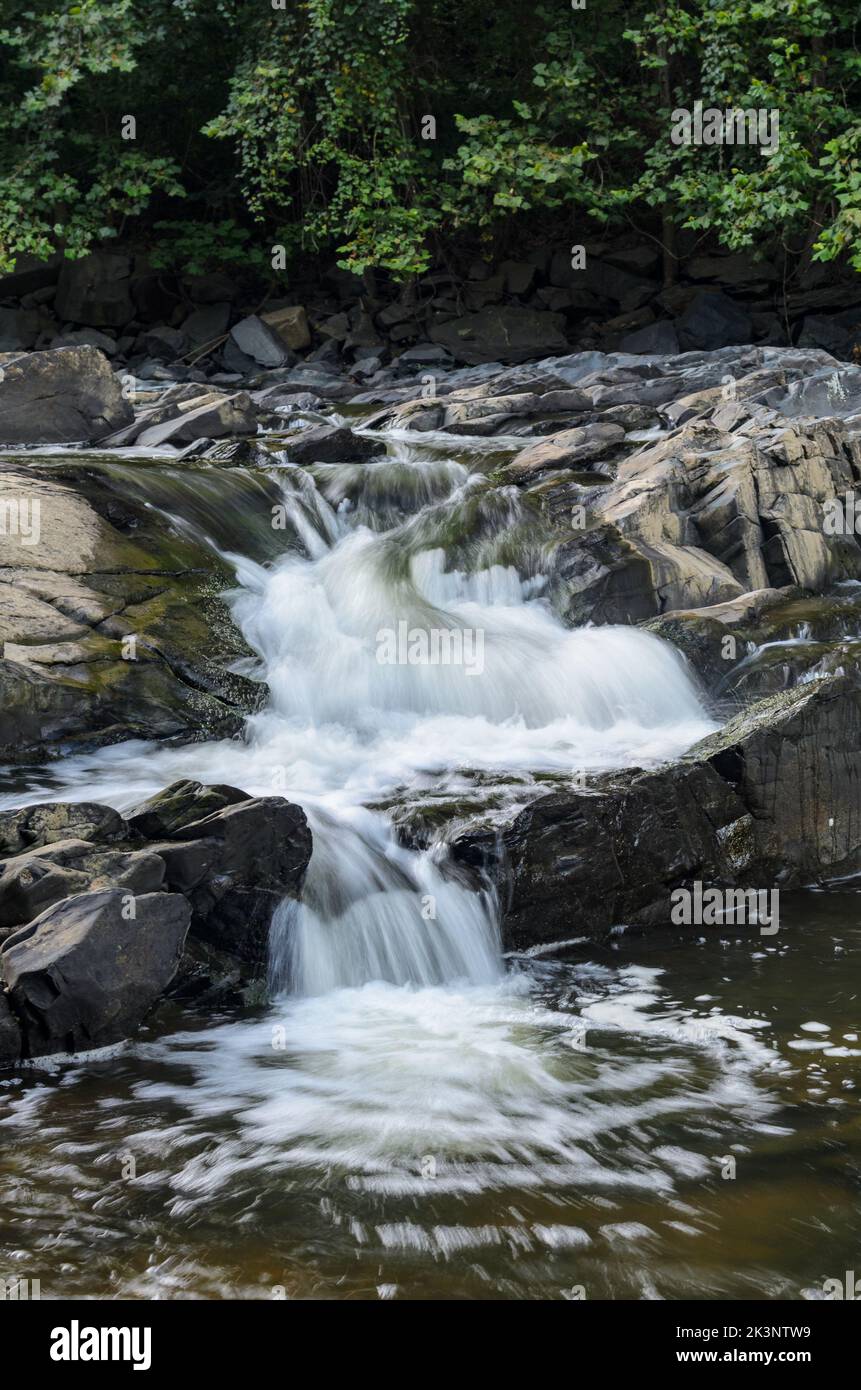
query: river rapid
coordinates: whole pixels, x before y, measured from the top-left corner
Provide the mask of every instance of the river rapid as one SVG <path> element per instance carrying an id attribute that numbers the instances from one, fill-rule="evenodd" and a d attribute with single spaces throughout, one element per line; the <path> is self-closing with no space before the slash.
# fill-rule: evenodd
<path id="1" fill-rule="evenodd" d="M 237 575 L 229 603 L 271 694 L 239 739 L 177 747 L 129 743 L 22 772 L 0 806 L 50 799 L 103 801 L 125 810 L 180 776 L 288 797 L 306 809 L 315 841 L 303 902 L 273 921 L 266 998 L 212 1017 L 165 1003 L 133 1041 L 106 1054 L 28 1067 L 0 1080 L 3 1254 L 41 1279 L 43 1297 L 613 1298 L 808 1297 L 857 1258 L 861 1158 L 856 1105 L 861 1020 L 847 965 L 859 946 L 856 894 L 798 894 L 782 906 L 780 938 L 755 940 L 724 926 L 616 936 L 605 948 L 578 941 L 540 957 L 503 956 L 493 895 L 451 871 L 443 838 L 422 852 L 403 846 L 392 807 L 429 796 L 516 807 L 555 781 L 602 769 L 651 766 L 678 755 L 716 726 L 680 655 L 635 627 L 566 629 L 553 608 L 553 541 L 516 488 L 493 486 L 481 448 L 391 438 L 385 459 L 298 470 L 276 453 L 271 474 L 284 492 L 277 557 L 264 563 L 242 551 L 241 523 L 211 544 Z M 472 663 L 436 664 L 379 658 L 401 623 L 407 631 L 472 635 Z M 205 532 L 205 519 L 174 516 L 160 499 L 167 520 Z"/>

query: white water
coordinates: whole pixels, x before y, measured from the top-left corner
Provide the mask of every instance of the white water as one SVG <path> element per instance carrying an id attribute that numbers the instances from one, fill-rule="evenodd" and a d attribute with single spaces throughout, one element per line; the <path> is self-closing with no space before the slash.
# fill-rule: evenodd
<path id="1" fill-rule="evenodd" d="M 273 928 L 271 984 L 312 995 L 373 980 L 424 986 L 443 983 L 487 984 L 502 972 L 492 901 L 452 878 L 441 849 L 417 854 L 397 846 L 387 818 L 366 805 L 403 788 L 460 791 L 488 773 L 527 782 L 536 772 L 570 773 L 657 761 L 675 755 L 712 728 L 678 654 L 653 636 L 625 627 L 567 630 L 541 595 L 545 578 L 537 572 L 522 579 L 512 565 L 492 564 L 469 573 L 448 566 L 442 540 L 484 483 L 481 476 L 425 450 L 396 443 L 394 457 L 361 466 L 318 470 L 319 489 L 305 471 L 284 470 L 286 537 L 301 545 L 270 568 L 232 555 L 240 588 L 231 597 L 234 615 L 259 659 L 272 696 L 268 709 L 249 721 L 245 738 L 176 749 L 126 745 L 66 761 L 56 769 L 61 794 L 127 806 L 179 777 L 231 783 L 258 794 L 282 792 L 303 805 L 311 821 L 316 843 L 302 908 L 280 915 Z M 378 634 L 403 622 L 411 629 L 468 630 L 482 637 L 482 666 L 380 664 Z M 502 520 L 512 527 L 523 520 L 522 504 L 513 488 L 501 496 Z"/>
<path id="2" fill-rule="evenodd" d="M 538 542 L 522 571 L 493 559 L 498 526 L 481 535 L 481 514 L 449 566 L 452 523 L 482 485 L 461 465 L 401 446 L 395 458 L 357 468 L 315 470 L 320 491 L 297 469 L 283 473 L 293 549 L 269 569 L 234 555 L 238 586 L 230 602 L 272 692 L 269 707 L 249 722 L 243 738 L 177 748 L 130 743 L 58 763 L 29 799 L 98 799 L 125 809 L 179 777 L 230 783 L 257 794 L 285 794 L 306 808 L 315 842 L 303 903 L 279 911 L 271 932 L 271 1007 L 255 1016 L 131 1045 L 132 1085 L 121 1069 L 103 1108 L 105 1166 L 124 1143 L 140 1155 L 147 1190 L 162 1195 L 167 1235 L 186 1254 L 202 1212 L 226 1230 L 236 1208 L 276 1223 L 292 1210 L 290 1192 L 321 1186 L 321 1221 L 348 1222 L 356 1244 L 439 1252 L 485 1242 L 554 1249 L 589 1243 L 558 1192 L 588 1193 L 612 1233 L 621 1193 L 650 1195 L 689 1218 L 674 1189 L 711 1162 L 699 1154 L 703 1120 L 757 1128 L 772 1108 L 751 1074 L 775 1063 L 760 1021 L 738 1018 L 717 1006 L 687 1010 L 665 991 L 655 970 L 584 965 L 573 975 L 535 967 L 505 971 L 493 898 L 455 875 L 442 844 L 420 853 L 399 845 L 388 814 L 373 805 L 405 789 L 421 795 L 478 796 L 485 781 L 516 806 L 536 793 L 535 775 L 650 764 L 676 755 L 713 728 L 677 654 L 655 638 L 630 628 L 565 629 L 547 603 Z M 411 626 L 468 627 L 484 632 L 484 669 L 379 664 L 376 633 L 403 620 Z M 146 1296 L 206 1278 L 178 1275 L 169 1261 L 124 1286 Z M 26 1126 L 42 1105 L 54 1125 L 52 1090 L 32 1088 L 1 1123 Z M 487 501 L 503 532 L 524 522 L 514 493 Z M 543 1221 L 521 1215 L 522 1193 L 549 1193 Z M 515 1195 L 493 1216 L 482 1202 L 491 1191 Z M 436 1215 L 443 1196 L 477 1206 Z M 67 1070 L 65 1095 L 88 1068 Z"/>

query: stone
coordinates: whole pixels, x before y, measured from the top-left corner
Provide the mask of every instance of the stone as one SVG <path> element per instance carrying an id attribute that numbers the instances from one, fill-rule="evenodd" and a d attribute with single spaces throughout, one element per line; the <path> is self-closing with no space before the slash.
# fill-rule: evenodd
<path id="1" fill-rule="evenodd" d="M 384 446 L 379 440 L 357 434 L 346 426 L 319 425 L 290 436 L 284 442 L 284 450 L 290 462 L 300 464 L 351 462 L 361 462 L 384 452 Z"/>
<path id="2" fill-rule="evenodd" d="M 117 1043 L 131 1036 L 173 979 L 179 964 L 191 916 L 190 906 L 180 894 L 152 893 L 131 897 L 121 889 L 111 888 L 64 898 L 10 937 L 0 946 L 0 966 L 14 1013 L 20 1022 L 25 1056 L 32 1057 L 89 1050 Z"/>
<path id="3" fill-rule="evenodd" d="M 99 251 L 78 260 L 65 260 L 60 273 L 55 302 L 55 311 L 62 320 L 96 328 L 111 327 L 122 327 L 132 319 L 135 311 L 130 292 L 130 262 L 127 256 L 115 252 Z"/>
<path id="4" fill-rule="evenodd" d="M 546 470 L 580 467 L 602 457 L 624 440 L 625 432 L 620 425 L 598 423 L 559 432 L 538 444 L 532 444 L 518 453 L 502 471 L 507 481 L 527 481 Z"/>
<path id="5" fill-rule="evenodd" d="M 288 346 L 276 330 L 255 314 L 241 320 L 231 328 L 230 340 L 244 356 L 260 366 L 272 368 L 284 365 L 289 359 Z"/>
<path id="6" fill-rule="evenodd" d="M 183 335 L 192 348 L 200 348 L 221 338 L 228 330 L 231 313 L 231 307 L 228 301 L 216 301 L 216 302 L 195 307 L 181 325 Z"/>
<path id="7" fill-rule="evenodd" d="M 681 351 L 719 349 L 730 345 L 750 343 L 753 337 L 753 327 L 749 312 L 720 292 L 712 293 L 702 292 L 694 296 L 675 323 Z"/>
<path id="8" fill-rule="evenodd" d="M 150 839 L 167 838 L 191 824 L 227 807 L 252 799 L 248 794 L 228 785 L 202 784 L 192 780 L 181 780 L 169 786 L 126 813 L 126 824 L 134 831 Z"/>
<path id="9" fill-rule="evenodd" d="M 679 351 L 679 343 L 676 331 L 672 321 L 663 320 L 644 327 L 622 337 L 619 343 L 619 350 L 628 353 L 648 355 L 676 355 Z"/>
<path id="10" fill-rule="evenodd" d="M 104 355 L 92 346 L 81 346 L 27 354 L 5 365 L 0 383 L 0 443 L 13 444 L 93 443 L 133 420 L 133 412 Z"/>
<path id="11" fill-rule="evenodd" d="M 4 991 L 0 990 L 0 1067 L 5 1067 L 19 1060 L 22 1054 L 23 1042 L 19 1023 L 12 1011 L 8 996 Z"/>
<path id="12" fill-rule="evenodd" d="M 172 418 L 143 430 L 136 442 L 141 446 L 158 447 L 167 444 L 176 447 L 182 447 L 196 440 L 221 438 L 225 436 L 252 435 L 257 433 L 257 411 L 246 391 L 227 396 L 204 395 L 203 403 L 194 408 L 188 408 Z"/>
<path id="13" fill-rule="evenodd" d="M 311 345 L 311 334 L 305 309 L 301 304 L 274 308 L 261 314 L 262 321 L 272 328 L 289 349 L 297 353 Z"/>
<path id="14" fill-rule="evenodd" d="M 489 307 L 431 327 L 430 336 L 433 342 L 446 348 L 457 361 L 472 364 L 497 361 L 508 363 L 524 362 L 533 357 L 566 351 L 568 342 L 563 333 L 564 321 L 563 315 L 512 306 L 489 306 Z"/>
<path id="15" fill-rule="evenodd" d="M 127 822 L 112 808 L 96 803 L 85 802 L 75 803 L 48 802 L 29 806 L 19 810 L 0 812 L 0 857 L 12 856 L 34 848 L 43 847 L 58 841 L 69 840 L 112 843 L 125 837 L 128 832 Z"/>

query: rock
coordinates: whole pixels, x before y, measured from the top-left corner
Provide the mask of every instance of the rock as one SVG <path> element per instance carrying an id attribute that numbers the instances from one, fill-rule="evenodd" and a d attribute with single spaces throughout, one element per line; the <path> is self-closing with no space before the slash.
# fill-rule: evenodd
<path id="1" fill-rule="evenodd" d="M 242 798 L 194 821 L 173 826 L 168 840 L 154 842 L 149 848 L 164 861 L 168 888 L 187 897 L 192 907 L 192 935 L 259 969 L 266 963 L 269 928 L 274 910 L 287 898 L 298 898 L 311 852 L 311 835 L 303 810 L 280 797 Z M 174 803 L 183 801 L 187 794 L 176 787 L 168 789 Z"/>
<path id="2" fill-rule="evenodd" d="M 395 364 L 396 368 L 399 372 L 414 372 L 425 368 L 446 370 L 453 365 L 454 360 L 448 349 L 438 345 L 423 343 L 419 343 L 407 349 L 399 355 Z"/>
<path id="3" fill-rule="evenodd" d="M 146 353 L 149 357 L 168 362 L 173 362 L 185 352 L 188 346 L 188 342 L 183 333 L 177 329 L 159 324 L 140 335 L 136 344 L 137 351 Z"/>
<path id="4" fill-rule="evenodd" d="M 857 789 L 861 766 L 861 695 L 857 675 L 827 678 L 762 701 L 669 768 L 597 776 L 585 790 L 573 786 L 538 798 L 505 825 L 462 831 L 453 842 L 455 860 L 484 870 L 495 881 L 502 906 L 503 946 L 517 950 L 581 935 L 604 936 L 613 925 L 669 925 L 672 889 L 694 883 L 790 887 L 859 865 L 861 826 L 857 811 Z"/>
<path id="5" fill-rule="evenodd" d="M 261 316 L 262 320 L 273 329 L 288 348 L 295 352 L 301 351 L 311 345 L 311 335 L 305 308 L 299 305 L 274 308 L 265 312 Z"/>
<path id="6" fill-rule="evenodd" d="M 754 590 L 792 585 L 817 593 L 841 580 L 861 578 L 861 551 L 853 536 L 827 535 L 824 524 L 826 502 L 842 497 L 861 477 L 861 445 L 834 420 L 811 425 L 769 430 L 754 437 L 724 436 L 708 421 L 694 421 L 671 437 L 637 450 L 619 465 L 615 480 L 589 493 L 587 528 L 558 545 L 556 559 L 559 583 L 569 595 L 565 610 L 571 622 L 636 620 L 666 611 L 722 603 Z M 563 483 L 540 494 L 541 505 L 551 510 L 582 503 L 581 489 Z M 620 601 L 636 594 L 636 612 L 607 611 L 605 602 L 611 575 L 613 592 Z M 602 616 L 592 614 L 597 602 Z"/>
<path id="7" fill-rule="evenodd" d="M 702 292 L 695 295 L 678 319 L 676 325 L 679 343 L 683 351 L 700 349 L 712 350 L 731 345 L 750 343 L 753 336 L 753 326 L 749 314 L 738 304 L 723 294 Z"/>
<path id="8" fill-rule="evenodd" d="M 625 432 L 619 425 L 596 423 L 559 432 L 538 444 L 532 444 L 517 454 L 503 470 L 503 475 L 507 481 L 526 481 L 549 469 L 576 468 L 602 457 L 624 440 Z"/>
<path id="9" fill-rule="evenodd" d="M 507 294 L 517 296 L 528 295 L 534 283 L 537 271 L 535 265 L 523 261 L 505 260 L 500 267 L 500 271 L 504 279 L 504 289 Z"/>
<path id="10" fill-rule="evenodd" d="M 0 857 L 14 856 L 28 850 L 68 839 L 103 843 L 111 843 L 121 839 L 129 832 L 126 821 L 112 808 L 96 803 L 85 802 L 75 803 L 47 802 L 12 811 L 0 812 Z"/>
<path id="11" fill-rule="evenodd" d="M 798 346 L 821 348 L 836 356 L 848 356 L 851 343 L 851 334 L 836 319 L 823 316 L 808 315 L 802 321 L 797 340 Z"/>
<path id="12" fill-rule="evenodd" d="M 267 324 L 258 315 L 250 315 L 234 325 L 230 333 L 230 340 L 244 355 L 255 363 L 265 367 L 280 367 L 288 361 L 289 353 L 287 345 L 274 328 Z"/>
<path id="13" fill-rule="evenodd" d="M 183 780 L 172 784 L 127 813 L 126 822 L 132 830 L 150 839 L 169 838 L 176 832 L 225 808 L 252 799 L 248 794 L 228 785 L 208 785 L 190 780 Z"/>
<path id="14" fill-rule="evenodd" d="M 94 348 L 85 346 L 28 354 L 5 365 L 0 383 L 0 443 L 19 444 L 94 442 L 131 421 L 133 413 L 104 355 Z"/>
<path id="15" fill-rule="evenodd" d="M 0 300 L 12 299 L 18 300 L 32 293 L 50 289 L 56 285 L 63 262 L 63 256 L 55 255 L 45 262 L 29 256 L 16 256 L 16 270 L 0 276 Z"/>
<path id="16" fill-rule="evenodd" d="M 130 1037 L 175 976 L 191 917 L 190 905 L 179 894 L 151 893 L 135 897 L 115 888 L 65 898 L 7 939 L 0 949 L 0 966 L 6 983 L 10 1004 L 21 1025 L 24 1056 L 32 1057 L 104 1047 Z"/>
<path id="17" fill-rule="evenodd" d="M 0 1067 L 8 1066 L 21 1058 L 23 1043 L 20 1027 L 17 1020 L 10 1007 L 8 996 L 5 992 L 0 991 Z"/>
<path id="18" fill-rule="evenodd" d="M 488 362 L 523 362 L 538 355 L 565 351 L 568 344 L 563 332 L 564 320 L 562 315 L 511 306 L 492 306 L 431 327 L 430 336 L 433 342 L 446 348 L 457 361 L 472 364 Z"/>
<path id="19" fill-rule="evenodd" d="M 54 309 L 60 319 L 91 327 L 122 327 L 132 319 L 135 311 L 130 292 L 130 262 L 127 256 L 113 252 L 99 251 L 78 260 L 64 262 L 60 273 Z"/>
<path id="20" fill-rule="evenodd" d="M 116 340 L 96 329 L 81 329 L 68 332 L 53 339 L 50 346 L 52 351 L 62 348 L 69 347 L 89 346 L 97 349 L 109 358 L 114 357 L 118 351 L 118 344 Z"/>
<path id="21" fill-rule="evenodd" d="M 145 429 L 137 437 L 137 443 L 142 446 L 159 447 L 166 444 L 179 448 L 196 440 L 221 438 L 225 436 L 250 435 L 257 433 L 257 411 L 249 395 L 243 391 L 229 396 L 217 396 L 205 392 L 201 404 L 180 410 L 173 418 Z"/>
<path id="22" fill-rule="evenodd" d="M 206 275 L 189 275 L 184 277 L 183 284 L 189 299 L 195 304 L 210 305 L 222 302 L 233 303 L 238 293 L 238 288 L 235 282 L 223 272 L 214 272 Z"/>
<path id="23" fill-rule="evenodd" d="M 358 434 L 344 426 L 321 425 L 300 432 L 284 440 L 284 450 L 291 463 L 301 464 L 351 462 L 361 462 L 384 452 L 384 446 L 379 440 Z"/>
<path id="24" fill-rule="evenodd" d="M 200 348 L 215 341 L 227 332 L 231 313 L 231 306 L 226 300 L 196 307 L 182 323 L 182 334 L 192 348 Z"/>
<path id="25" fill-rule="evenodd" d="M 38 311 L 0 307 L 0 352 L 12 351 L 17 352 L 27 351 L 35 346 L 42 330 L 42 320 Z"/>
<path id="26" fill-rule="evenodd" d="M 636 354 L 673 355 L 679 353 L 679 342 L 674 325 L 667 319 L 646 326 L 623 337 L 619 343 L 620 351 Z"/>
<path id="27" fill-rule="evenodd" d="M 235 734 L 263 697 L 266 688 L 226 668 L 251 655 L 218 595 L 232 579 L 209 548 L 177 534 L 149 501 L 175 506 L 177 494 L 164 495 L 155 469 L 120 476 L 76 455 L 47 466 L 29 456 L 26 468 L 0 468 L 0 510 L 13 504 L 39 519 L 39 544 L 23 544 L 21 535 L 0 533 L 0 622 L 4 646 L 0 658 L 0 761 L 31 761 L 58 747 L 95 747 L 133 737 L 197 739 Z M 243 537 L 261 559 L 275 553 L 270 510 L 280 491 L 261 480 L 250 486 L 229 470 L 210 470 L 206 527 L 214 526 L 219 543 L 231 549 L 230 517 L 241 512 Z M 185 506 L 193 510 L 195 491 L 190 479 Z"/>
<path id="28" fill-rule="evenodd" d="M 745 253 L 718 256 L 695 256 L 685 263 L 685 273 L 692 280 L 718 280 L 731 286 L 742 287 L 761 282 L 776 283 L 780 277 L 778 267 L 766 261 L 754 261 Z"/>
<path id="29" fill-rule="evenodd" d="M 28 922 L 52 903 L 77 893 L 104 887 L 121 887 L 134 894 L 160 891 L 164 878 L 164 864 L 156 855 L 141 851 L 127 851 L 94 845 L 90 842 L 70 839 L 58 841 L 44 847 L 29 849 L 0 862 L 0 932 Z"/>

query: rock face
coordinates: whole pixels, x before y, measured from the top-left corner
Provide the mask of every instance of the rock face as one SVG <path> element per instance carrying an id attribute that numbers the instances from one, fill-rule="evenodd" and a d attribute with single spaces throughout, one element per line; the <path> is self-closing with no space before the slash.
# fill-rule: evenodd
<path id="1" fill-rule="evenodd" d="M 564 322 L 562 315 L 511 306 L 492 306 L 432 327 L 429 334 L 433 342 L 446 348 L 456 361 L 471 364 L 490 362 L 519 363 L 537 356 L 566 351 L 567 341 L 562 330 Z"/>
<path id="2" fill-rule="evenodd" d="M 133 420 L 133 410 L 122 394 L 121 387 L 103 353 L 89 345 L 26 354 L 4 364 L 0 390 L 0 444 L 43 444 L 97 441 Z"/>
<path id="3" fill-rule="evenodd" d="M 514 950 L 585 935 L 601 936 L 614 926 L 668 922 L 672 889 L 699 882 L 724 886 L 788 887 L 858 867 L 861 860 L 861 682 L 857 674 L 829 677 L 759 703 L 668 769 L 600 776 L 587 789 L 569 788 L 538 798 L 507 825 L 462 832 L 452 845 L 456 860 L 485 871 L 498 886 L 505 946 Z"/>
<path id="4" fill-rule="evenodd" d="M 71 896 L 56 904 L 4 942 L 0 956 L 10 1007 L 20 1025 L 25 1055 L 32 1057 L 97 1048 L 123 1040 L 134 1031 L 172 980 L 179 963 L 191 915 L 189 904 L 178 894 L 152 893 L 131 897 L 116 888 Z"/>
<path id="5" fill-rule="evenodd" d="M 265 695 L 264 687 L 226 668 L 240 657 L 251 655 L 218 596 L 232 578 L 209 549 L 171 531 L 162 515 L 146 504 L 147 492 L 135 499 L 128 476 L 75 461 L 50 466 L 33 460 L 26 469 L 0 463 L 0 504 L 27 518 L 36 543 L 19 528 L 0 528 L 0 762 L 40 757 L 58 746 L 95 746 L 131 737 L 199 738 L 236 732 Z M 269 536 L 268 496 L 240 492 L 249 523 L 255 507 Z M 222 494 L 229 499 L 235 490 L 228 474 L 221 481 Z"/>
<path id="6" fill-rule="evenodd" d="M 93 327 L 121 327 L 133 319 L 134 311 L 130 288 L 131 265 L 128 256 L 109 252 L 97 252 L 76 261 L 64 261 L 60 274 L 55 304 L 57 314 L 62 319 Z"/>
<path id="7" fill-rule="evenodd" d="M 172 785 L 125 817 L 101 805 L 52 803 L 4 813 L 0 825 L 0 985 L 0 1064 L 29 1056 L 98 1047 L 128 1037 L 171 984 L 186 998 L 248 985 L 259 977 L 266 963 L 269 927 L 274 911 L 284 900 L 299 898 L 313 844 L 302 809 L 279 797 L 254 798 L 236 788 L 183 781 Z"/>

